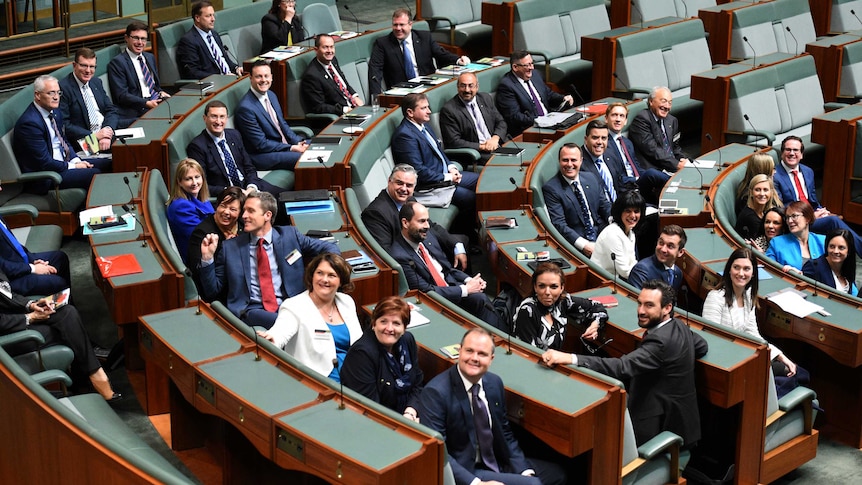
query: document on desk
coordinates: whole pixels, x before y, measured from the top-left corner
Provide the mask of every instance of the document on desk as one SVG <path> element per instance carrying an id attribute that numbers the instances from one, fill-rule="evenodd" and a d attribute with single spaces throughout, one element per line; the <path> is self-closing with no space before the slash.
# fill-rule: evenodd
<path id="1" fill-rule="evenodd" d="M 792 291 L 787 291 L 774 294 L 767 295 L 767 299 L 777 304 L 782 310 L 800 318 L 803 318 L 813 313 L 825 310 L 822 306 L 814 304 L 806 300 L 796 292 Z"/>
<path id="2" fill-rule="evenodd" d="M 565 112 L 551 112 L 544 116 L 537 117 L 535 120 L 535 124 L 540 128 L 550 128 L 554 126 L 567 120 L 573 114 Z"/>
<path id="3" fill-rule="evenodd" d="M 306 150 L 298 161 L 303 162 L 319 162 L 326 163 L 329 159 L 332 153 L 332 150 Z"/>
<path id="4" fill-rule="evenodd" d="M 716 164 L 716 160 L 709 160 L 697 159 L 693 161 L 689 160 L 684 166 L 692 166 L 701 169 L 710 169 L 714 168 Z"/>

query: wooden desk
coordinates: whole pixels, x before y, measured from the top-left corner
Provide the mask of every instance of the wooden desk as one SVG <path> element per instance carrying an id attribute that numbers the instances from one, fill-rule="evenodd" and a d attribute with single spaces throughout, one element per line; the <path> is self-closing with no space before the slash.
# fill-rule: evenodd
<path id="1" fill-rule="evenodd" d="M 133 123 L 132 127 L 142 127 L 145 134 L 144 138 L 128 139 L 125 144 L 116 142 L 112 147 L 113 156 L 112 160 L 113 170 L 117 172 L 135 172 L 141 167 L 148 169 L 158 169 L 164 173 L 169 173 L 168 150 L 165 138 L 179 121 L 168 119 L 147 119 L 141 118 Z"/>
<path id="2" fill-rule="evenodd" d="M 859 190 L 858 172 L 855 168 L 856 162 L 858 123 L 862 118 L 862 105 L 857 104 L 822 114 L 813 118 L 811 138 L 813 142 L 823 145 L 825 149 L 823 175 L 823 180 L 828 181 L 829 190 L 823 190 L 821 203 L 836 213 L 841 214 L 845 221 L 858 224 L 862 223 L 862 204 L 855 200 L 853 196 L 854 189 Z"/>
<path id="3" fill-rule="evenodd" d="M 482 4 L 481 23 L 491 25 L 492 29 L 491 56 L 509 56 L 513 49 L 513 42 L 512 38 L 514 26 L 514 1 L 493 2 L 485 0 Z"/>
<path id="4" fill-rule="evenodd" d="M 549 145 L 542 143 L 526 143 L 522 141 L 516 145 L 524 151 L 520 156 L 496 155 L 491 157 L 482 169 L 476 188 L 476 206 L 479 211 L 501 209 L 515 209 L 524 204 L 529 204 L 530 198 L 527 181 L 528 167 L 544 155 L 545 151 Z M 511 142 L 503 145 L 510 148 L 514 148 L 516 144 Z"/>
<path id="5" fill-rule="evenodd" d="M 837 101 L 840 91 L 840 82 L 843 59 L 843 52 L 845 45 L 862 41 L 858 34 L 842 34 L 834 37 L 826 37 L 806 45 L 806 52 L 810 53 L 814 59 L 817 73 L 819 78 L 825 102 Z"/>
<path id="6" fill-rule="evenodd" d="M 618 483 L 620 474 L 622 422 L 625 403 L 624 394 L 619 387 L 602 380 L 588 376 L 570 367 L 558 366 L 552 369 L 538 364 L 539 351 L 515 339 L 510 342 L 497 335 L 495 358 L 490 370 L 502 378 L 506 389 L 506 402 L 509 420 L 519 425 L 565 456 L 574 457 L 590 451 L 590 475 L 584 483 Z M 460 341 L 464 333 L 475 326 L 427 295 L 410 292 L 407 297 L 431 323 L 409 329 L 420 348 L 420 364 L 426 376 L 434 376 L 454 365 L 454 361 L 441 352 L 440 348 Z M 370 315 L 371 307 L 363 308 Z"/>
<path id="7" fill-rule="evenodd" d="M 85 208 L 92 208 L 106 205 L 141 204 L 141 186 L 147 171 L 142 171 L 103 173 L 97 174 L 93 179 L 89 188 Z M 124 178 L 128 178 L 129 184 L 125 185 Z"/>
<path id="8" fill-rule="evenodd" d="M 337 483 L 346 475 L 365 483 L 400 484 L 407 475 L 417 483 L 442 483 L 443 441 L 415 426 L 407 425 L 400 419 L 367 406 L 350 391 L 343 398 L 323 377 L 307 375 L 303 369 L 280 357 L 274 347 L 259 350 L 253 341 L 208 306 L 204 304 L 200 310 L 189 308 L 141 317 L 141 351 L 153 368 L 168 375 L 183 403 L 173 402 L 171 411 L 173 444 L 194 446 L 202 443 L 205 430 L 200 428 L 200 413 L 212 415 L 238 430 L 265 459 L 285 469 L 298 470 Z M 227 476 L 235 470 L 225 466 L 226 481 L 249 482 L 261 477 Z M 228 455 L 244 452 L 223 436 L 221 443 Z M 367 446 L 371 436 L 375 445 Z"/>

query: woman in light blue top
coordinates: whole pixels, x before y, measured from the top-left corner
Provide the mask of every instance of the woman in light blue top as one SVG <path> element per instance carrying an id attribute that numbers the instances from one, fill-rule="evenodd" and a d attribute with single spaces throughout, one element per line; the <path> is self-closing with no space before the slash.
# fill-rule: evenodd
<path id="1" fill-rule="evenodd" d="M 794 201 L 786 207 L 785 214 L 789 234 L 780 235 L 770 240 L 766 255 L 783 266 L 783 272 L 793 271 L 801 272 L 804 264 L 809 260 L 818 258 L 824 254 L 825 242 L 825 236 L 812 233 L 808 229 L 815 216 L 810 204 L 802 201 Z"/>
<path id="2" fill-rule="evenodd" d="M 185 263 L 187 261 L 189 238 L 196 227 L 209 215 L 214 213 L 214 209 L 209 200 L 209 191 L 202 167 L 198 162 L 189 157 L 179 162 L 176 171 L 176 177 L 171 192 L 171 196 L 167 203 L 167 217 L 177 250 Z"/>

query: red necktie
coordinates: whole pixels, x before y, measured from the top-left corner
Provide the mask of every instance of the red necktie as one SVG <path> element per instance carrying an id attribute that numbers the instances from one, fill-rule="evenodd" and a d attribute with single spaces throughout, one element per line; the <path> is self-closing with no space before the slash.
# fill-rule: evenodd
<path id="1" fill-rule="evenodd" d="M 799 200 L 807 203 L 809 202 L 807 198 L 798 175 L 798 170 L 795 169 L 791 171 L 793 176 L 795 185 L 799 196 Z"/>
<path id="2" fill-rule="evenodd" d="M 618 139 L 624 155 L 628 163 L 632 170 L 633 174 L 635 178 L 639 178 L 639 174 L 636 165 L 631 157 L 630 153 L 628 151 L 625 143 L 621 136 Z"/>
<path id="3" fill-rule="evenodd" d="M 448 284 L 443 276 L 433 263 L 433 261 L 422 243 L 419 243 L 419 252 L 422 258 L 429 270 L 437 286 L 448 286 Z"/>
<path id="4" fill-rule="evenodd" d="M 334 69 L 331 63 L 328 67 L 328 70 L 332 78 L 343 95 L 346 99 L 349 107 L 353 107 L 352 97 L 349 92 L 341 81 L 336 74 Z"/>
<path id="5" fill-rule="evenodd" d="M 261 237 L 258 241 L 256 253 L 258 277 L 262 303 L 265 310 L 270 312 L 274 312 L 278 310 L 278 306 L 272 279 L 272 274 L 267 254 L 263 246 L 265 240 Z"/>

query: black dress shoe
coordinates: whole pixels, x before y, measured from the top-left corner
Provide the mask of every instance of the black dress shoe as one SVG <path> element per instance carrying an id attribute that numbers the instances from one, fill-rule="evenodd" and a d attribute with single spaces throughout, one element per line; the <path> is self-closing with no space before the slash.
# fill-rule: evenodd
<path id="1" fill-rule="evenodd" d="M 109 349 L 103 348 L 97 345 L 93 345 L 93 350 L 95 355 L 100 362 L 104 362 L 109 357 L 111 350 Z"/>
<path id="2" fill-rule="evenodd" d="M 115 392 L 114 392 L 111 398 L 106 400 L 107 403 L 112 405 L 117 403 L 123 400 L 123 396 L 121 393 Z"/>

